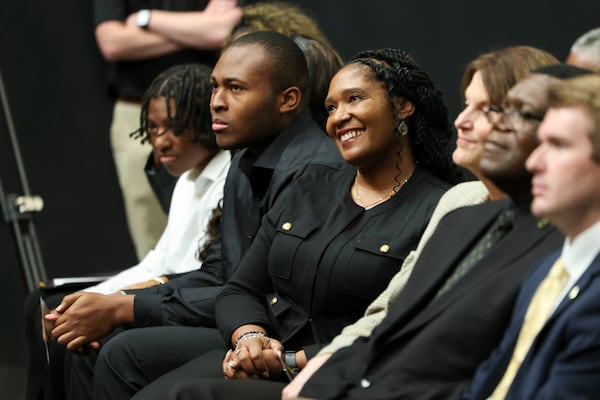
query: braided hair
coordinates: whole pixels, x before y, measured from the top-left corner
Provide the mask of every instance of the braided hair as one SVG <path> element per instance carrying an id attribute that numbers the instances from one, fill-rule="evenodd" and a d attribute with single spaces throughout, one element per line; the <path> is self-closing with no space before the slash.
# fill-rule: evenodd
<path id="1" fill-rule="evenodd" d="M 454 184 L 464 180 L 464 175 L 462 170 L 452 162 L 451 156 L 452 152 L 451 140 L 453 136 L 452 127 L 448 120 L 448 110 L 443 100 L 441 91 L 435 86 L 427 73 L 421 69 L 409 54 L 401 50 L 388 48 L 383 49 L 362 51 L 350 59 L 349 64 L 362 64 L 368 67 L 373 71 L 374 79 L 383 82 L 387 90 L 394 114 L 395 126 L 401 124 L 397 105 L 400 97 L 413 103 L 415 107 L 414 113 L 404 121 L 409 129 L 408 136 L 415 161 L 432 172 L 437 177 L 449 183 Z M 400 133 L 397 140 L 400 141 Z"/>
<path id="2" fill-rule="evenodd" d="M 142 143 L 149 141 L 148 126 L 148 109 L 150 100 L 159 97 L 165 97 L 169 125 L 176 136 L 183 134 L 188 135 L 187 139 L 193 143 L 201 143 L 211 149 L 217 149 L 215 135 L 211 127 L 211 120 L 209 104 L 212 90 L 209 80 L 211 69 L 203 64 L 180 64 L 169 68 L 161 73 L 154 79 L 142 98 L 140 120 L 140 128 L 129 135 L 136 139 L 140 139 Z M 175 104 L 175 110 L 172 110 L 171 99 Z"/>

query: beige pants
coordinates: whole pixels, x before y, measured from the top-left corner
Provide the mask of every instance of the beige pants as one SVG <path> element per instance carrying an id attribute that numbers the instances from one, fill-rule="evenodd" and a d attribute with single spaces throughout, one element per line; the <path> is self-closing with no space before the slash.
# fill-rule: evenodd
<path id="1" fill-rule="evenodd" d="M 144 166 L 151 149 L 150 143 L 141 144 L 139 140 L 129 137 L 130 133 L 138 129 L 141 106 L 137 104 L 120 101 L 117 101 L 114 106 L 111 130 L 111 145 L 120 187 L 122 193 L 129 231 L 138 259 L 143 258 L 156 244 L 166 225 L 167 218 L 150 186 L 144 173 Z"/>

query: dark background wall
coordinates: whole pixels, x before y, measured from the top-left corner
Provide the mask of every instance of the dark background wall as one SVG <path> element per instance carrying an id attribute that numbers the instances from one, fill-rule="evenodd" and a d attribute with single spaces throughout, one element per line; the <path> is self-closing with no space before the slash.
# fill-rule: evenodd
<path id="1" fill-rule="evenodd" d="M 5 2 L 0 7 L 0 70 L 3 76 L 32 192 L 43 196 L 46 206 L 35 222 L 47 272 L 51 276 L 101 272 L 132 264 L 135 257 L 127 233 L 107 135 L 111 105 L 105 90 L 105 67 L 94 42 L 90 0 L 65 0 L 58 2 L 27 0 Z M 600 25 L 600 3 L 596 0 L 508 0 L 490 3 L 476 0 L 434 1 L 430 0 L 412 1 L 307 0 L 296 2 L 313 14 L 345 59 L 362 48 L 399 47 L 411 53 L 443 89 L 452 117 L 460 108 L 458 85 L 462 71 L 469 60 L 480 53 L 508 45 L 525 44 L 543 48 L 564 60 L 574 39 L 587 30 Z M 23 337 L 22 305 L 25 289 L 13 238 L 9 226 L 0 221 L 0 291 L 4 314 L 0 338 L 0 398 L 21 399 L 26 349 Z M 0 176 L 7 192 L 21 193 L 4 123 L 4 116 L 0 114 Z"/>

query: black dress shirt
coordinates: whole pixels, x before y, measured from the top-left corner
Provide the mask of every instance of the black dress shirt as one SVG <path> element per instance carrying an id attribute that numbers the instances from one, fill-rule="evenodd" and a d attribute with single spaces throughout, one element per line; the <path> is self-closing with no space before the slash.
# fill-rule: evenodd
<path id="1" fill-rule="evenodd" d="M 223 285 L 232 275 L 259 229 L 262 218 L 284 192 L 297 173 L 311 163 L 336 165 L 340 166 L 345 164 L 333 142 L 312 120 L 309 113 L 305 112 L 283 130 L 256 160 L 249 151 L 243 150 L 235 154 L 225 182 L 220 239 L 213 243 L 200 270 L 190 272 L 173 279 L 166 284 L 130 292 L 136 294 L 134 308 L 136 326 L 171 325 L 214 326 L 214 302 Z"/>
<path id="2" fill-rule="evenodd" d="M 417 168 L 411 178 L 396 195 L 387 201 L 367 210 L 353 202 L 349 192 L 356 174 L 355 168 L 348 166 L 339 169 L 311 164 L 304 173 L 294 182 L 285 195 L 266 216 L 256 239 L 243 259 L 237 272 L 225 286 L 217 301 L 215 313 L 218 325 L 227 342 L 235 329 L 244 324 L 258 324 L 268 329 L 270 335 L 281 340 L 288 350 L 303 348 L 310 357 L 317 348 L 316 343 L 327 343 L 346 325 L 357 319 L 368 305 L 387 285 L 392 276 L 399 270 L 405 257 L 417 244 L 439 199 L 449 186 L 425 170 Z"/>

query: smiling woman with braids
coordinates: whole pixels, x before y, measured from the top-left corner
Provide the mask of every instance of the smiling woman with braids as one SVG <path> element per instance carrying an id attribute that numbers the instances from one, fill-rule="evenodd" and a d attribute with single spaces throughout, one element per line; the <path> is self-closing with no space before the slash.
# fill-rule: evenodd
<path id="1" fill-rule="evenodd" d="M 260 377 L 275 380 L 285 379 L 278 354 L 283 354 L 288 362 L 299 368 L 346 325 L 357 319 L 398 270 L 407 254 L 415 247 L 439 198 L 448 187 L 461 179 L 461 172 L 451 161 L 451 130 L 442 96 L 427 75 L 408 54 L 393 48 L 359 53 L 333 77 L 325 103 L 328 116 L 326 128 L 348 166 L 339 168 L 323 165 L 311 165 L 298 177 L 286 195 L 265 217 L 260 231 L 232 279 L 226 284 L 217 300 L 215 311 L 217 324 L 230 348 L 223 360 L 223 349 L 201 356 L 155 381 L 137 394 L 134 399 L 164 399 L 174 383 L 191 378 L 237 378 Z"/>

